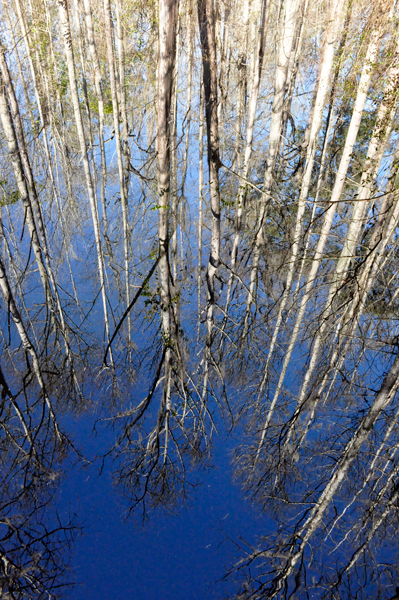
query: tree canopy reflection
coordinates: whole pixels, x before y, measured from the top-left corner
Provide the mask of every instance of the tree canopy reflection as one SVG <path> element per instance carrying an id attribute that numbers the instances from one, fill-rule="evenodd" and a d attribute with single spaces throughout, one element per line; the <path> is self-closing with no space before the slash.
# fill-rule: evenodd
<path id="1" fill-rule="evenodd" d="M 67 559 L 78 525 L 58 518 L 54 496 L 67 460 L 85 461 L 68 416 L 95 417 L 97 435 L 110 425 L 115 437 L 98 458 L 112 457 L 116 484 L 132 517 L 183 503 L 196 481 L 196 472 L 211 465 L 214 437 L 233 436 L 235 476 L 259 511 L 271 516 L 274 524 L 256 540 L 237 541 L 237 559 L 227 573 L 237 584 L 236 598 L 398 598 L 397 542 L 399 478 L 398 447 L 398 220 L 397 175 L 399 159 L 397 123 L 399 53 L 397 4 L 385 0 L 320 3 L 261 0 L 162 0 L 142 3 L 112 0 L 3 0 L 0 57 L 1 358 L 0 362 L 1 484 L 0 509 L 1 596 L 5 598 L 45 598 L 68 593 Z"/>

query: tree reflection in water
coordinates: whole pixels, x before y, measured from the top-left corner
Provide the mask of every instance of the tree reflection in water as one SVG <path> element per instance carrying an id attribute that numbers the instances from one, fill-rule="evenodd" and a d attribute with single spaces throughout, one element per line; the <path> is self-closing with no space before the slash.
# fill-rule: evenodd
<path id="1" fill-rule="evenodd" d="M 67 571 L 69 550 L 78 529 L 77 524 L 59 517 L 53 505 L 54 496 L 58 487 L 58 480 L 62 475 L 62 460 L 68 445 L 67 439 L 60 433 L 57 423 L 34 384 L 31 369 L 28 363 L 29 369 L 23 373 L 22 388 L 12 392 L 2 371 L 0 371 L 0 381 L 2 388 L 1 417 L 2 435 L 1 440 L 0 529 L 1 574 L 0 581 L 2 598 L 44 598 L 65 589 L 70 583 Z M 28 362 L 28 357 L 22 352 L 13 351 L 12 361 Z"/>
<path id="2" fill-rule="evenodd" d="M 115 483 L 131 518 L 181 506 L 190 495 L 198 473 L 210 467 L 216 436 L 234 446 L 233 463 L 236 477 L 249 500 L 270 522 L 257 539 L 232 540 L 238 554 L 226 577 L 236 584 L 235 598 L 397 598 L 398 438 L 398 279 L 397 114 L 399 62 L 396 3 L 387 1 L 314 4 L 304 0 L 243 2 L 168 0 L 131 5 L 121 0 L 3 1 L 0 53 L 1 287 L 1 464 L 1 598 L 46 598 L 65 594 L 73 580 L 66 567 L 78 524 L 57 514 L 56 492 L 68 465 L 113 463 Z M 101 442 L 96 457 L 84 455 L 88 448 L 70 416 L 93 422 Z"/>

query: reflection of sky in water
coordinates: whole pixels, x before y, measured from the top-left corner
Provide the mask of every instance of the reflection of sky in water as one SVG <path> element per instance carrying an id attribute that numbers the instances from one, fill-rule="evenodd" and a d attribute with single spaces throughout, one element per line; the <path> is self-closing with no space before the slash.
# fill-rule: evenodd
<path id="1" fill-rule="evenodd" d="M 244 499 L 237 486 L 232 484 L 228 452 L 233 443 L 222 438 L 215 438 L 214 468 L 197 475 L 203 484 L 189 492 L 188 505 L 169 515 L 161 509 L 152 510 L 148 521 L 143 523 L 132 518 L 124 524 L 125 504 L 112 484 L 110 460 L 106 464 L 102 476 L 98 476 L 98 465 L 92 465 L 85 470 L 77 469 L 67 475 L 59 492 L 60 507 L 77 513 L 79 522 L 83 524 L 83 535 L 77 538 L 72 564 L 76 579 L 82 583 L 66 596 L 72 600 L 131 598 L 147 599 L 194 600 L 221 597 L 223 593 L 233 589 L 231 583 L 214 583 L 221 579 L 236 555 L 234 546 L 227 538 L 236 539 L 244 533 L 248 541 L 265 528 L 265 517 L 259 518 Z M 75 437 L 84 439 L 88 454 L 101 448 L 101 438 L 107 445 L 112 443 L 112 433 L 102 431 L 101 436 L 89 437 L 90 429 L 86 420 L 78 419 L 72 421 L 68 419 L 70 430 L 75 432 Z"/>
<path id="2" fill-rule="evenodd" d="M 298 336 L 266 438 L 258 444 L 295 324 L 307 274 L 305 264 L 301 281 L 293 281 L 269 370 L 266 388 L 258 395 L 279 305 L 287 282 L 298 192 L 291 176 L 301 140 L 289 124 L 293 162 L 280 167 L 287 171 L 274 190 L 283 202 L 278 210 L 272 202 L 265 224 L 265 250 L 260 263 L 256 310 L 247 337 L 241 335 L 253 245 L 254 213 L 258 210 L 259 194 L 248 193 L 248 212 L 237 264 L 237 276 L 226 323 L 226 339 L 221 334 L 233 232 L 234 199 L 239 183 L 227 170 L 221 168 L 222 220 L 222 264 L 218 272 L 213 345 L 215 368 L 207 382 L 211 417 L 221 421 L 212 392 L 223 405 L 220 381 L 228 371 L 227 384 L 234 379 L 233 402 L 240 397 L 233 409 L 245 415 L 234 435 L 226 438 L 226 428 L 220 423 L 220 436 L 213 435 L 213 468 L 186 472 L 187 505 L 169 514 L 162 508 L 149 509 L 149 521 L 140 522 L 141 506 L 124 522 L 129 506 L 112 480 L 126 455 L 106 457 L 100 476 L 101 456 L 110 450 L 123 429 L 122 420 L 115 420 L 114 428 L 95 422 L 129 406 L 138 406 L 150 387 L 162 344 L 167 348 L 170 341 L 161 337 L 156 272 L 149 285 L 152 295 L 142 296 L 132 312 L 132 338 L 136 344 L 132 374 L 138 366 L 135 384 L 127 383 L 126 321 L 112 345 L 120 391 L 114 393 L 121 406 L 106 405 L 112 377 L 100 377 L 105 336 L 93 227 L 77 152 L 70 203 L 66 196 L 61 172 L 59 190 L 70 230 L 65 236 L 55 203 L 41 198 L 60 297 L 70 327 L 90 346 L 89 357 L 78 366 L 87 376 L 85 395 L 92 393 L 94 407 L 73 418 L 69 413 L 58 416 L 64 431 L 91 464 L 84 468 L 72 451 L 67 460 L 72 463 L 57 491 L 56 504 L 65 524 L 71 514 L 84 527 L 71 558 L 72 581 L 81 582 L 65 596 L 71 600 L 143 599 L 206 600 L 234 591 L 231 582 L 216 583 L 241 555 L 235 543 L 241 536 L 250 544 L 260 535 L 275 534 L 272 559 L 261 558 L 264 568 L 278 570 L 300 541 L 294 535 L 321 497 L 347 445 L 373 402 L 396 350 L 395 305 L 387 319 L 383 314 L 386 302 L 365 309 L 357 324 L 356 308 L 350 318 L 356 326 L 345 328 L 339 315 L 346 303 L 350 306 L 364 264 L 366 243 L 359 238 L 359 254 L 352 257 L 355 268 L 336 293 L 330 307 L 325 307 L 339 251 L 349 224 L 347 206 L 335 212 L 330 238 L 321 262 L 326 263 L 307 301 Z M 345 484 L 335 490 L 318 528 L 304 552 L 310 582 L 313 576 L 334 580 L 350 560 L 354 549 L 398 489 L 397 474 L 398 429 L 383 441 L 386 429 L 398 420 L 396 396 L 391 404 L 387 404 L 345 476 Z M 188 169 L 184 193 L 185 227 L 178 225 L 178 254 L 182 253 L 182 264 L 178 264 L 176 281 L 181 285 L 181 342 L 190 390 L 200 387 L 204 371 L 206 316 L 205 276 L 202 272 L 200 340 L 197 344 L 197 278 L 198 244 L 196 228 L 198 221 L 198 119 L 193 117 Z M 131 299 L 156 257 L 158 222 L 155 147 L 147 155 L 156 120 L 130 137 L 133 168 L 144 169 L 146 185 L 134 173 L 130 173 L 129 206 Z M 17 204 L 2 212 L 6 232 L 16 229 L 9 245 L 19 264 L 24 295 L 42 362 L 51 369 L 51 348 L 42 331 L 49 330 L 57 369 L 66 365 L 57 349 L 26 227 L 22 241 L 23 209 Z M 117 175 L 115 145 L 110 118 L 105 130 L 107 169 L 106 202 L 112 258 L 103 237 L 111 336 L 125 308 L 124 267 L 120 189 Z M 233 482 L 230 451 L 238 448 L 238 470 L 247 471 L 249 494 L 263 503 L 264 515 L 260 517 Z M 259 180 L 267 155 L 266 121 L 261 117 L 255 127 L 254 171 L 249 178 Z M 202 265 L 207 264 L 211 234 L 207 161 L 204 161 L 204 225 L 202 235 Z M 309 228 L 311 243 L 316 243 L 334 173 L 334 165 L 311 226 L 305 213 L 302 234 Z M 391 529 L 391 512 L 387 526 L 375 543 L 377 560 L 393 562 L 389 552 L 396 544 Z M 134 430 L 131 447 L 152 429 L 160 404 L 161 384 L 146 412 L 143 430 Z M 388 282 L 376 286 L 392 295 L 397 279 L 397 249 L 392 243 L 396 256 L 380 270 Z M 330 362 L 340 326 L 352 343 L 345 347 L 344 361 Z M 386 184 L 393 150 L 387 145 L 374 184 Z M 227 131 L 234 141 L 236 123 L 227 117 L 222 136 L 224 162 L 231 164 Z M 295 422 L 293 415 L 308 366 L 308 395 Z M 76 307 L 64 252 L 68 253 L 83 310 Z M 11 322 L 10 346 L 23 364 L 20 340 Z M 329 400 L 316 397 L 324 374 L 332 387 Z M 278 526 L 267 518 L 276 495 L 281 507 Z M 94 150 L 97 173 L 97 201 L 101 221 L 99 145 Z M 318 334 L 327 318 L 331 327 L 323 330 L 316 364 L 310 368 Z M 173 401 L 174 419 L 181 416 L 183 394 L 179 388 Z M 55 403 L 64 380 L 55 373 L 51 394 Z M 367 216 L 366 228 L 376 224 L 378 201 Z M 0 316 L 2 330 L 7 333 L 10 319 L 4 306 Z M 334 518 L 333 513 L 345 513 L 331 535 L 326 533 Z M 292 573 L 288 598 L 302 575 L 300 569 Z M 178 135 L 183 134 L 187 121 L 179 107 Z M 182 136 L 177 156 L 179 180 L 182 174 Z M 351 68 L 342 61 L 341 78 L 351 78 Z M 382 446 L 383 450 L 369 477 L 370 464 Z M 28 382 L 29 403 L 38 391 Z M 259 477 L 258 489 L 248 482 L 254 473 Z M 364 133 L 360 143 L 365 154 L 369 139 Z M 296 445 L 309 420 L 309 428 L 298 449 Z M 343 109 L 343 122 L 349 123 L 349 105 Z M 305 109 L 299 118 L 304 128 L 308 115 Z M 184 466 L 190 465 L 190 455 L 184 448 Z M 189 486 L 198 478 L 203 483 L 193 490 Z M 398 136 L 394 131 L 390 145 L 396 145 Z M 321 35 L 313 41 L 321 51 Z M 370 513 L 366 512 L 377 496 L 378 501 Z M 48 452 L 48 439 L 44 435 L 43 445 Z M 49 522 L 55 517 L 48 505 Z M 293 299 L 294 283 L 300 293 Z M 73 350 L 77 352 L 78 341 L 73 338 Z M 36 169 L 45 171 L 39 159 Z M 370 98 L 365 110 L 373 109 Z M 22 385 L 11 381 L 14 390 Z"/>

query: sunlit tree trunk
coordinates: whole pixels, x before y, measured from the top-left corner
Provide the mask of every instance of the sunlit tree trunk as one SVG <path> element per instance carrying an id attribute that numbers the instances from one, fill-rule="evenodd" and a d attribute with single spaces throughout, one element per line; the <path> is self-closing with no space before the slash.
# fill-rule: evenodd
<path id="1" fill-rule="evenodd" d="M 180 237 L 181 259 L 181 265 L 184 261 L 183 238 L 185 231 L 187 204 L 185 192 L 188 169 L 189 159 L 190 143 L 192 135 L 191 125 L 192 117 L 193 74 L 194 38 L 193 22 L 192 13 L 193 9 L 190 0 L 187 6 L 186 24 L 187 32 L 187 63 L 188 75 L 187 88 L 186 113 L 183 122 L 186 128 L 185 135 L 185 142 L 183 163 L 180 187 L 179 207 L 180 223 Z"/>
<path id="2" fill-rule="evenodd" d="M 365 443 L 382 411 L 388 406 L 397 390 L 399 383 L 399 355 L 397 355 L 377 394 L 373 403 L 362 420 L 359 426 L 347 444 L 338 461 L 331 477 L 305 521 L 295 535 L 299 548 L 287 558 L 284 566 L 273 582 L 273 590 L 269 597 L 273 599 L 283 587 L 286 580 L 293 572 L 304 551 L 307 544 L 320 525 L 324 515 L 335 494 L 342 483 L 352 463 L 357 457 L 361 447 Z"/>
<path id="3" fill-rule="evenodd" d="M 34 373 L 40 387 L 44 401 L 48 409 L 51 418 L 59 441 L 63 440 L 62 438 L 50 399 L 47 392 L 39 360 L 36 350 L 30 340 L 18 309 L 10 286 L 7 277 L 4 265 L 0 257 L 0 287 L 2 291 L 5 302 L 8 307 L 22 343 L 24 349 L 31 358 Z"/>
<path id="4" fill-rule="evenodd" d="M 278 180 L 280 172 L 283 166 L 284 151 L 283 152 L 286 141 L 287 130 L 290 119 L 294 120 L 294 116 L 291 112 L 294 93 L 297 78 L 299 70 L 299 64 L 301 55 L 304 33 L 309 0 L 304 0 L 299 7 L 300 15 L 297 22 L 297 30 L 295 34 L 295 39 L 294 44 L 295 52 L 291 53 L 290 61 L 291 61 L 288 67 L 288 75 L 286 85 L 286 93 L 283 117 L 282 131 L 279 154 L 279 162 L 278 167 L 276 170 L 276 179 Z"/>
<path id="5" fill-rule="evenodd" d="M 247 90 L 247 65 L 249 42 L 249 0 L 244 0 L 242 7 L 242 24 L 239 29 L 240 36 L 239 43 L 240 45 L 237 60 L 237 83 L 236 100 L 237 106 L 235 122 L 235 143 L 233 163 L 235 169 L 239 174 L 241 171 L 242 133 Z M 218 117 L 220 121 L 222 103 L 220 101 L 218 109 Z M 223 123 L 219 122 L 220 131 L 223 131 Z"/>
<path id="6" fill-rule="evenodd" d="M 58 4 L 62 35 L 64 42 L 64 50 L 68 71 L 69 87 L 74 114 L 77 133 L 79 141 L 86 182 L 86 186 L 89 198 L 96 244 L 98 267 L 103 305 L 105 326 L 107 342 L 110 340 L 107 302 L 104 275 L 105 271 L 103 253 L 101 242 L 101 237 L 95 191 L 90 168 L 82 117 L 80 108 L 72 44 L 72 40 L 69 20 L 67 2 L 66 0 L 58 0 Z M 112 352 L 111 354 L 111 363 L 112 361 Z"/>
<path id="7" fill-rule="evenodd" d="M 284 103 L 289 64 L 292 64 L 291 55 L 294 51 L 293 42 L 296 24 L 299 0 L 292 0 L 285 5 L 282 20 L 280 39 L 278 47 L 274 89 L 272 113 L 270 125 L 269 142 L 259 214 L 255 228 L 255 235 L 248 298 L 241 339 L 245 339 L 248 333 L 250 311 L 255 298 L 255 293 L 257 282 L 259 262 L 261 253 L 261 248 L 264 236 L 264 225 L 271 196 L 273 177 L 282 128 Z"/>
<path id="8" fill-rule="evenodd" d="M 11 160 L 13 166 L 14 174 L 20 196 L 24 205 L 25 215 L 40 276 L 45 293 L 46 301 L 51 311 L 54 311 L 52 291 L 42 251 L 41 243 L 30 199 L 20 151 L 17 140 L 14 126 L 6 94 L 6 87 L 1 77 L 0 82 L 0 116 L 4 133 L 6 138 Z"/>
<path id="9" fill-rule="evenodd" d="M 376 124 L 369 145 L 365 167 L 361 177 L 360 188 L 356 197 L 348 231 L 335 271 L 334 279 L 330 287 L 323 316 L 323 321 L 314 341 L 310 362 L 304 379 L 298 399 L 299 408 L 304 401 L 313 372 L 318 360 L 321 343 L 328 325 L 328 317 L 333 307 L 332 305 L 335 294 L 346 276 L 347 270 L 354 251 L 365 211 L 367 206 L 367 200 L 372 194 L 372 186 L 378 173 L 381 161 L 396 109 L 397 88 L 399 74 L 398 57 L 396 56 L 391 67 L 388 72 L 388 81 L 380 107 L 377 114 Z M 370 72 L 375 62 L 381 36 L 381 29 L 376 29 L 373 34 L 365 64 L 369 66 Z"/>
<path id="10" fill-rule="evenodd" d="M 223 34 L 222 32 L 220 47 L 220 69 L 219 78 L 220 100 L 218 108 L 218 119 L 221 119 L 223 107 L 227 99 L 227 88 L 226 73 L 227 69 L 228 53 L 231 41 L 230 38 L 230 20 L 232 12 L 231 0 L 228 0 L 224 5 Z"/>
<path id="11" fill-rule="evenodd" d="M 5 0 L 1 0 L 2 4 L 3 10 L 5 14 L 12 42 L 15 48 L 15 57 L 17 61 L 18 71 L 22 86 L 23 87 L 25 104 L 29 112 L 30 120 L 32 126 L 34 122 L 34 118 L 25 78 L 23 72 L 21 60 L 18 46 L 16 42 L 16 26 L 12 22 L 10 12 L 10 8 L 8 4 Z"/>
<path id="12" fill-rule="evenodd" d="M 353 149 L 357 136 L 364 107 L 373 71 L 372 66 L 377 55 L 380 41 L 380 33 L 376 33 L 370 42 L 364 68 L 360 79 L 351 121 L 346 138 L 345 144 L 333 190 L 331 195 L 330 206 L 326 211 L 317 246 L 309 271 L 306 288 L 301 300 L 300 306 L 295 324 L 285 356 L 283 365 L 280 371 L 279 380 L 268 412 L 259 447 L 257 457 L 263 443 L 264 437 L 278 399 L 298 336 L 303 318 L 312 290 L 319 265 L 322 258 L 324 249 L 338 202 L 342 192 Z M 296 232 L 291 260 L 291 266 L 298 253 L 302 219 L 305 208 L 306 197 L 303 191 L 307 192 L 310 180 L 310 175 L 309 180 L 304 176 L 304 186 L 301 190 L 299 213 L 303 213 L 297 219 Z M 263 381 L 264 385 L 272 351 L 277 339 L 278 329 L 281 322 L 282 312 L 281 307 L 274 331 L 272 342 L 267 361 Z M 293 276 L 293 267 L 292 265 L 287 284 L 291 284 Z M 283 309 L 289 294 L 284 294 L 282 302 Z"/>
<path id="13" fill-rule="evenodd" d="M 198 338 L 199 340 L 199 335 L 201 316 L 201 285 L 203 236 L 203 198 L 204 176 L 204 166 L 203 162 L 204 148 L 204 94 L 203 83 L 201 80 L 200 85 L 200 103 L 199 126 L 199 158 L 198 162 L 199 166 L 198 183 L 198 272 L 197 276 L 198 294 Z"/>
<path id="14" fill-rule="evenodd" d="M 185 136 L 185 144 L 181 185 L 181 200 L 183 200 L 185 193 L 185 187 L 187 175 L 190 144 L 191 137 L 192 105 L 193 83 L 193 66 L 194 44 L 192 10 L 191 3 L 189 3 L 187 9 L 186 25 L 187 29 L 187 49 L 188 47 L 187 62 L 188 75 L 187 86 L 186 113 L 185 118 L 185 125 L 186 129 Z"/>
<path id="15" fill-rule="evenodd" d="M 265 44 L 266 32 L 270 7 L 270 0 L 262 0 L 262 5 L 259 29 L 256 49 L 255 54 L 254 69 L 251 82 L 246 132 L 246 139 L 244 157 L 244 163 L 242 173 L 242 178 L 236 200 L 235 228 L 231 256 L 231 273 L 229 278 L 225 309 L 227 313 L 230 300 L 231 292 L 236 266 L 242 223 L 245 207 L 247 192 L 247 186 L 246 181 L 250 175 L 250 165 L 252 153 L 253 138 L 257 104 L 260 86 Z"/>
<path id="16" fill-rule="evenodd" d="M 176 48 L 174 66 L 172 88 L 171 115 L 171 137 L 170 141 L 171 149 L 171 209 L 172 223 L 171 242 L 170 246 L 171 250 L 171 259 L 174 285 L 176 286 L 177 271 L 178 267 L 177 260 L 179 219 L 178 218 L 179 207 L 178 184 L 178 143 L 177 139 L 178 119 L 178 103 L 179 91 L 178 87 L 179 77 L 180 47 L 180 39 L 181 17 L 179 13 L 178 18 L 176 38 Z"/>
<path id="17" fill-rule="evenodd" d="M 18 105 L 9 75 L 8 68 L 3 55 L 2 64 L 2 71 L 7 83 L 11 105 L 14 115 L 17 136 L 26 177 L 28 182 L 30 196 L 37 216 L 38 226 L 46 269 L 54 291 L 55 301 L 58 311 L 68 360 L 72 359 L 64 316 L 50 258 L 49 250 L 47 245 L 46 232 L 40 204 L 37 194 L 34 179 L 25 145 L 22 122 L 20 117 Z M 25 16 L 21 8 L 19 0 L 17 0 L 16 4 L 20 27 L 24 36 L 34 88 L 41 124 L 44 131 L 43 139 L 52 189 L 59 211 L 60 207 L 58 192 L 55 185 L 51 156 L 47 136 L 48 121 L 51 120 L 51 100 L 46 79 L 42 69 L 37 47 L 31 40 L 25 26 Z M 47 95 L 47 111 L 45 115 L 39 88 L 43 88 Z M 36 69 L 33 61 L 31 45 L 36 49 L 32 51 L 36 58 Z M 73 371 L 74 381 L 79 388 L 76 377 Z M 38 77 L 41 77 L 41 85 L 38 84 Z M 52 306 L 52 297 L 49 305 Z M 63 219 L 60 211 L 60 218 Z"/>
<path id="18" fill-rule="evenodd" d="M 217 72 L 214 11 L 212 0 L 198 0 L 198 13 L 202 54 L 205 111 L 206 117 L 208 152 L 208 163 L 209 175 L 211 216 L 211 248 L 206 277 L 207 281 L 208 300 L 207 317 L 207 345 L 210 346 L 213 326 L 215 299 L 215 278 L 220 262 L 220 205 L 219 172 L 220 165 L 218 120 L 217 109 L 218 105 L 217 86 Z"/>
<path id="19" fill-rule="evenodd" d="M 290 295 L 293 280 L 297 267 L 297 260 L 299 252 L 303 226 L 303 219 L 305 212 L 314 164 L 317 138 L 321 127 L 324 106 L 327 95 L 333 63 L 335 44 L 341 21 L 342 2 L 333 5 L 330 23 L 325 33 L 317 81 L 317 87 L 315 93 L 315 100 L 311 112 L 311 119 L 308 125 L 308 134 L 306 140 L 307 151 L 306 156 L 306 166 L 301 185 L 298 202 L 298 208 L 292 249 L 289 261 L 290 266 L 283 296 L 281 300 L 265 367 L 263 379 L 260 388 L 259 395 L 263 394 L 263 389 L 266 382 L 269 366 L 277 340 L 283 315 Z M 362 101 L 364 106 L 365 95 Z M 373 46 L 375 54 L 377 49 Z"/>
<path id="20" fill-rule="evenodd" d="M 107 46 L 108 64 L 110 79 L 113 110 L 114 133 L 118 167 L 122 212 L 124 260 L 125 283 L 126 307 L 130 305 L 130 282 L 129 259 L 129 239 L 128 216 L 128 205 L 124 175 L 122 151 L 120 132 L 119 115 L 119 103 L 118 99 L 113 36 L 113 27 L 111 11 L 110 0 L 104 0 L 105 29 Z M 131 321 L 129 312 L 128 319 L 128 338 L 130 344 L 131 332 Z"/>
<path id="21" fill-rule="evenodd" d="M 399 218 L 399 204 L 394 197 L 394 188 L 399 160 L 399 151 L 397 149 L 391 169 L 391 177 L 380 208 L 379 216 L 369 243 L 369 250 L 363 266 L 357 278 L 357 283 L 350 302 L 336 323 L 335 328 L 335 334 L 331 341 L 333 350 L 324 376 L 317 390 L 317 394 L 312 394 L 311 408 L 297 446 L 299 448 L 306 436 L 313 421 L 318 404 L 321 398 L 325 404 L 337 374 L 342 366 L 365 310 L 367 297 L 375 281 L 379 270 L 383 269 L 386 247 L 391 243 Z M 298 406 L 292 418 L 292 426 L 294 426 L 299 416 L 303 411 L 308 392 L 311 377 L 316 365 L 322 339 L 327 329 L 327 320 L 324 320 L 316 337 L 310 363 L 303 381 L 298 399 Z M 327 317 L 332 307 L 333 296 L 338 291 L 337 282 L 333 281 L 326 304 L 325 317 Z M 325 393 L 323 392 L 329 382 L 329 390 Z M 346 258 L 343 249 L 341 256 Z M 330 372 L 334 371 L 333 377 Z"/>
<path id="22" fill-rule="evenodd" d="M 16 134 L 16 139 L 14 142 L 21 158 L 22 168 L 19 178 L 26 180 L 28 187 L 25 192 L 27 195 L 27 201 L 33 205 L 31 214 L 33 222 L 37 223 L 38 236 L 45 265 L 45 271 L 48 275 L 49 281 L 49 287 L 48 291 L 50 295 L 47 299 L 51 310 L 53 306 L 53 293 L 54 295 L 66 347 L 67 356 L 70 360 L 71 356 L 68 340 L 68 334 L 65 322 L 64 315 L 50 258 L 44 221 L 31 166 L 27 151 L 23 128 L 18 105 L 8 68 L 5 58 L 3 49 L 0 47 L 0 69 L 7 89 L 14 120 L 14 130 Z"/>
<path id="23" fill-rule="evenodd" d="M 170 277 L 169 250 L 169 214 L 171 181 L 170 136 L 170 126 L 173 76 L 176 46 L 176 32 L 178 13 L 178 0 L 160 0 L 159 9 L 159 47 L 158 70 L 157 125 L 157 154 L 158 176 L 158 203 L 159 220 L 158 225 L 159 247 L 159 275 L 162 329 L 165 351 L 165 377 L 162 418 L 165 426 L 165 438 L 164 461 L 167 457 L 169 437 L 169 423 L 171 407 L 171 371 L 172 345 Z"/>
<path id="24" fill-rule="evenodd" d="M 116 0 L 115 4 L 116 12 L 116 21 L 117 27 L 116 36 L 118 51 L 119 79 L 120 93 L 119 92 L 120 102 L 120 110 L 122 121 L 122 134 L 121 141 L 123 154 L 128 162 L 130 158 L 129 139 L 129 130 L 126 103 L 126 86 L 125 57 L 125 42 L 124 29 L 122 19 L 122 9 L 120 0 Z M 125 194 L 128 195 L 128 165 L 125 165 L 125 185 L 126 189 Z"/>
<path id="25" fill-rule="evenodd" d="M 104 101 L 102 87 L 102 78 L 99 60 L 94 37 L 94 32 L 92 20 L 92 13 L 90 4 L 90 0 L 83 0 L 84 4 L 84 11 L 87 36 L 87 40 L 94 70 L 94 79 L 96 95 L 98 105 L 99 127 L 99 140 L 101 160 L 101 200 L 104 235 L 105 239 L 108 240 L 108 223 L 106 206 L 105 193 L 107 178 L 107 167 L 104 143 Z M 108 251 L 110 251 L 110 246 L 108 243 Z"/>

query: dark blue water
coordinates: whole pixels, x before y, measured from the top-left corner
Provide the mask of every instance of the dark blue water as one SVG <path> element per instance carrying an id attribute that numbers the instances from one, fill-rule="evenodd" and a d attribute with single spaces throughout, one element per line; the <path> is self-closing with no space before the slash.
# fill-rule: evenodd
<path id="1" fill-rule="evenodd" d="M 79 584 L 66 595 L 72 600 L 156 599 L 175 600 L 199 600 L 223 597 L 234 590 L 234 581 L 221 581 L 239 553 L 231 540 L 245 534 L 246 540 L 254 540 L 259 531 L 265 532 L 266 519 L 257 517 L 256 512 L 244 498 L 239 488 L 233 483 L 230 462 L 230 450 L 234 440 L 215 438 L 215 450 L 212 460 L 216 467 L 188 474 L 189 481 L 201 480 L 200 484 L 190 491 L 187 504 L 169 513 L 162 508 L 150 511 L 148 519 L 143 522 L 140 508 L 127 519 L 127 505 L 112 481 L 112 461 L 106 461 L 101 475 L 99 475 L 100 461 L 96 462 L 84 469 L 75 467 L 66 477 L 60 488 L 58 499 L 65 512 L 76 513 L 77 519 L 83 526 L 82 534 L 78 536 L 71 563 L 73 578 Z M 84 442 L 85 453 L 93 455 L 111 442 L 114 434 L 99 427 L 99 435 L 90 435 L 92 424 L 83 416 L 73 421 L 68 419 L 70 429 Z"/>

